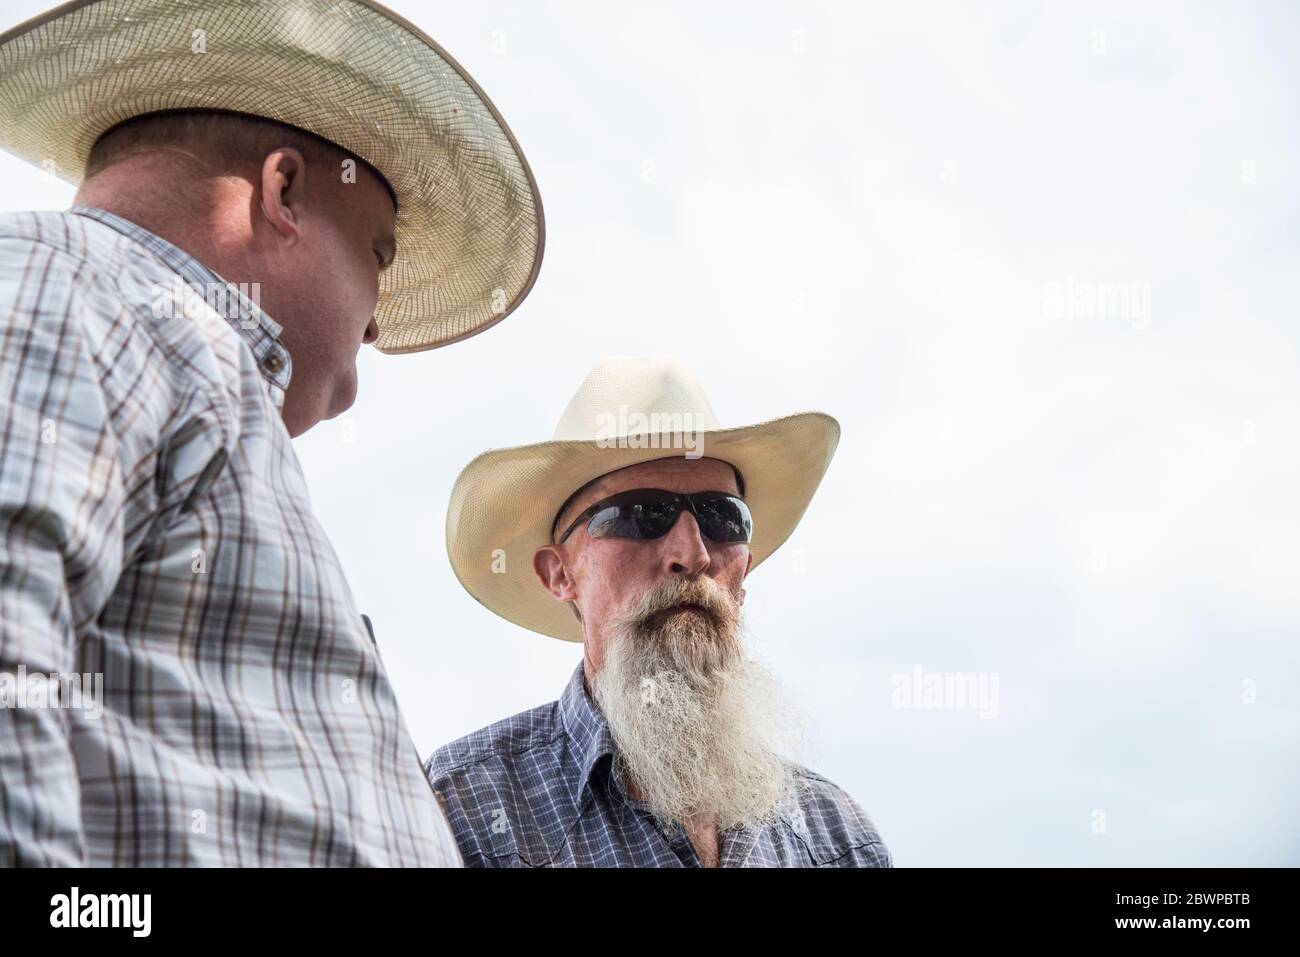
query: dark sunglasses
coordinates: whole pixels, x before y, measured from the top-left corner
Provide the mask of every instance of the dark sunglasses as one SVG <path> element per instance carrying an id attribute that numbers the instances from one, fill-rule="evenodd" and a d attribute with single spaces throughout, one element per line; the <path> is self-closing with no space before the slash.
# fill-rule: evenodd
<path id="1" fill-rule="evenodd" d="M 745 502 L 733 494 L 722 492 L 704 492 L 680 494 L 658 489 L 638 489 L 623 492 L 593 504 L 578 516 L 559 539 L 562 544 L 581 523 L 586 522 L 588 534 L 594 539 L 611 538 L 646 540 L 662 537 L 672 528 L 683 510 L 689 508 L 706 540 L 718 544 L 747 543 L 751 541 L 753 524 L 751 514 Z"/>

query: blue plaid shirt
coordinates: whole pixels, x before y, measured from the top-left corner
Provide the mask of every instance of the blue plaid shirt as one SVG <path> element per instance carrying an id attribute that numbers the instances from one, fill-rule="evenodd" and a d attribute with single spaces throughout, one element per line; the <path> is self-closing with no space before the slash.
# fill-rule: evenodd
<path id="1" fill-rule="evenodd" d="M 467 866 L 490 867 L 700 867 L 699 859 L 680 823 L 670 835 L 659 831 L 645 807 L 628 797 L 612 767 L 614 744 L 605 720 L 587 695 L 580 663 L 558 701 L 515 715 L 436 750 L 424 767 L 442 802 Z M 720 846 L 721 867 L 833 866 L 838 867 L 893 867 L 892 857 L 871 820 L 849 795 L 824 778 L 800 767 L 796 772 L 807 784 L 797 803 L 782 810 L 776 825 L 724 831 Z"/>

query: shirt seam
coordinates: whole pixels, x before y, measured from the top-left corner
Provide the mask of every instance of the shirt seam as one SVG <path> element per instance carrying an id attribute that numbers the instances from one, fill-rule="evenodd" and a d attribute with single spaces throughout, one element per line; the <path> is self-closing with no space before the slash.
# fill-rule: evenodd
<path id="1" fill-rule="evenodd" d="M 514 757 L 548 745 L 552 745 L 566 733 L 562 730 L 556 730 L 547 738 L 530 743 L 515 750 L 493 750 L 477 754 L 473 757 L 449 767 L 435 775 L 440 778 L 461 771 L 476 767 L 494 758 L 499 758 L 508 756 Z M 432 776 L 434 770 L 432 759 L 428 770 Z"/>
<path id="2" fill-rule="evenodd" d="M 883 841 L 873 839 L 849 848 L 835 857 L 826 859 L 818 862 L 818 866 L 825 866 L 834 863 L 843 859 L 856 851 L 875 846 L 878 846 L 888 851 Z"/>
<path id="3" fill-rule="evenodd" d="M 812 845 L 798 830 L 782 817 L 781 822 L 786 828 L 804 847 L 810 859 L 818 866 L 833 863 L 841 859 L 856 850 L 876 844 L 884 846 L 881 840 L 873 838 L 848 848 L 836 856 L 828 858 L 814 852 Z"/>

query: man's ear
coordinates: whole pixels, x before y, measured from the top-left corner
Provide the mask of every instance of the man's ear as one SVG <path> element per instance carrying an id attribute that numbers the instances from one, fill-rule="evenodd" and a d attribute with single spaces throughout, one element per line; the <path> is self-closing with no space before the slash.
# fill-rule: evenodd
<path id="1" fill-rule="evenodd" d="M 538 548 L 533 557 L 534 571 L 542 585 L 559 601 L 574 601 L 577 596 L 576 585 L 567 568 L 563 547 L 558 545 L 549 545 Z"/>
<path id="2" fill-rule="evenodd" d="M 280 147 L 267 154 L 261 168 L 261 207 L 263 216 L 277 233 L 290 242 L 296 242 L 300 236 L 305 198 L 305 185 L 306 165 L 300 152 L 290 147 Z"/>

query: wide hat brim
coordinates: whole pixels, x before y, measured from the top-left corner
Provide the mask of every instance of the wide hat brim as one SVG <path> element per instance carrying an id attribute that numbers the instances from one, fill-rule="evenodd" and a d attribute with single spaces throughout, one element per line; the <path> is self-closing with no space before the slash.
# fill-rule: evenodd
<path id="1" fill-rule="evenodd" d="M 545 225 L 536 183 L 511 131 L 478 85 L 440 46 L 406 20 L 369 0 L 73 0 L 0 35 L 0 147 L 76 185 L 91 147 L 104 130 L 136 115 L 175 109 L 215 109 L 261 116 L 300 128 L 337 144 L 380 170 L 398 197 L 396 260 L 382 273 L 376 314 L 379 350 L 396 354 L 433 348 L 475 335 L 511 314 L 532 287 L 541 262 Z"/>
<path id="2" fill-rule="evenodd" d="M 532 559 L 537 548 L 550 543 L 556 513 L 578 489 L 608 472 L 653 459 L 685 456 L 685 451 L 672 449 L 672 435 L 659 437 L 635 436 L 638 447 L 612 447 L 591 441 L 553 441 L 485 452 L 466 466 L 453 486 L 447 517 L 446 534 L 450 565 L 462 585 L 476 600 L 496 614 L 527 629 L 564 640 L 582 641 L 581 628 L 567 603 L 556 600 L 535 577 Z M 754 519 L 753 568 L 771 556 L 792 534 L 820 484 L 837 447 L 841 430 L 835 419 L 821 412 L 804 412 L 749 426 L 702 432 L 702 456 L 732 463 L 740 472 L 745 482 L 745 497 Z"/>

